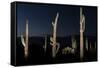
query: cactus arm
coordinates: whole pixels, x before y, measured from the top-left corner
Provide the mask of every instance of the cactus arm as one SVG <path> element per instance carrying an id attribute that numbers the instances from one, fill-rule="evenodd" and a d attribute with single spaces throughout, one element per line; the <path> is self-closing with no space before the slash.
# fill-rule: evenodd
<path id="1" fill-rule="evenodd" d="M 53 46 L 54 46 L 53 41 L 54 43 L 53 38 L 54 37 L 50 37 L 50 42 L 51 40 L 50 45 Z"/>
<path id="2" fill-rule="evenodd" d="M 53 46 L 53 43 L 50 42 L 50 45 Z"/>
<path id="3" fill-rule="evenodd" d="M 53 37 L 50 37 L 50 41 L 53 42 Z"/>
<path id="4" fill-rule="evenodd" d="M 55 19 L 55 23 L 57 23 L 59 15 L 59 13 L 57 13 L 57 15 Z"/>
<path id="5" fill-rule="evenodd" d="M 83 27 L 83 31 L 85 31 L 85 16 L 82 18 L 84 18 Z"/>
<path id="6" fill-rule="evenodd" d="M 82 15 L 81 22 L 82 23 L 84 23 L 84 15 Z"/>
<path id="7" fill-rule="evenodd" d="M 80 28 L 84 31 L 81 32 L 84 32 L 85 28 L 85 16 L 81 14 L 80 21 L 81 26 L 82 24 L 82 28 Z"/>
<path id="8" fill-rule="evenodd" d="M 53 28 L 54 26 L 54 22 L 52 22 Z"/>
<path id="9" fill-rule="evenodd" d="M 24 47 L 25 47 L 25 41 L 23 37 L 23 35 L 21 35 L 21 41 Z"/>
<path id="10" fill-rule="evenodd" d="M 80 22 L 82 23 L 79 23 L 83 26 L 82 27 L 81 29 L 84 31 L 81 32 L 84 32 L 85 28 L 85 16 L 84 15 L 80 16 L 82 17 Z"/>
<path id="11" fill-rule="evenodd" d="M 58 42 L 57 45 L 56 54 L 57 54 L 60 47 L 60 44 Z"/>

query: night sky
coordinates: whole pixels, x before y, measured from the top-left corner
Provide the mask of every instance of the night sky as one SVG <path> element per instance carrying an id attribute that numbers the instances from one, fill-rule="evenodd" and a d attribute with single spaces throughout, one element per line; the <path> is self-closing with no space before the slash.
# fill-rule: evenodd
<path id="1" fill-rule="evenodd" d="M 44 34 L 46 34 L 51 35 L 52 33 L 52 21 L 54 21 L 57 13 L 58 11 L 59 15 L 57 27 L 57 36 L 69 36 L 74 34 L 75 35 L 79 35 L 80 27 L 80 6 L 76 6 L 60 5 L 55 5 L 39 4 L 41 5 L 35 4 L 19 4 L 21 3 L 17 4 L 17 36 L 19 36 L 25 32 L 25 20 L 27 16 L 29 23 L 28 23 L 29 25 L 29 36 L 44 36 Z M 96 30 L 97 32 L 97 8 L 95 7 L 91 7 L 87 6 L 89 7 L 82 7 L 83 9 L 83 14 L 85 15 L 86 19 L 86 25 L 85 32 L 84 34 L 86 35 L 95 36 L 97 35 Z"/>

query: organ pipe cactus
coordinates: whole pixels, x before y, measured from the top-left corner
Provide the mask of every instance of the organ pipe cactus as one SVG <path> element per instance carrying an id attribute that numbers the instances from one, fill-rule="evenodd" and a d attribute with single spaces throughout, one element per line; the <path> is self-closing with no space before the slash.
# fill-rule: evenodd
<path id="1" fill-rule="evenodd" d="M 23 35 L 21 35 L 21 41 L 24 47 L 24 55 L 26 59 L 28 56 L 28 19 L 26 17 L 26 22 L 25 35 L 25 39 Z"/>
<path id="2" fill-rule="evenodd" d="M 55 22 L 52 22 L 53 30 L 53 35 L 54 36 L 50 37 L 50 45 L 52 45 L 52 57 L 55 58 L 57 53 L 58 53 L 59 47 L 60 49 L 60 45 L 61 44 L 57 43 L 56 36 L 57 27 L 57 23 L 59 15 L 59 13 L 57 13 L 57 15 L 55 19 Z"/>
<path id="3" fill-rule="evenodd" d="M 83 42 L 84 38 L 83 37 L 83 33 L 85 30 L 85 17 L 83 13 L 82 12 L 82 8 L 80 8 L 80 59 L 83 59 L 84 54 L 83 56 L 84 52 L 83 54 L 83 44 L 84 46 Z"/>

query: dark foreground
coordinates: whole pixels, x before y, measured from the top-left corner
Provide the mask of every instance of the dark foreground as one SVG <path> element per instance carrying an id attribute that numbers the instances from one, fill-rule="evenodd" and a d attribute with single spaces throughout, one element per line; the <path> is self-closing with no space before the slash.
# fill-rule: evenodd
<path id="1" fill-rule="evenodd" d="M 88 42 L 89 46 L 88 51 L 85 49 L 85 43 L 84 46 L 84 56 L 82 60 L 80 60 L 80 56 L 79 52 L 80 52 L 79 48 L 80 50 L 79 43 L 80 45 L 79 40 L 79 36 L 76 37 L 77 44 L 77 48 L 74 54 L 69 53 L 67 54 L 62 54 L 62 50 L 63 48 L 68 46 L 71 47 L 71 37 L 59 37 L 57 41 L 60 43 L 60 48 L 56 56 L 56 58 L 52 58 L 52 46 L 48 43 L 50 43 L 49 37 L 47 37 L 47 48 L 45 53 L 43 46 L 44 44 L 44 37 L 30 37 L 29 40 L 29 53 L 28 58 L 25 59 L 24 54 L 24 48 L 21 42 L 21 41 L 20 37 L 17 37 L 17 41 L 16 52 L 16 65 L 20 66 L 25 65 L 34 65 L 49 64 L 53 64 L 62 63 L 66 63 L 81 62 L 86 62 L 93 61 L 97 61 L 97 45 L 96 45 L 96 49 L 94 43 L 96 40 L 97 41 L 96 39 L 96 37 L 88 37 L 89 41 L 88 41 L 89 43 Z M 91 44 L 91 48 L 90 49 L 90 44 L 89 44 L 91 42 L 92 46 Z M 98 43 L 96 42 L 96 44 Z"/>

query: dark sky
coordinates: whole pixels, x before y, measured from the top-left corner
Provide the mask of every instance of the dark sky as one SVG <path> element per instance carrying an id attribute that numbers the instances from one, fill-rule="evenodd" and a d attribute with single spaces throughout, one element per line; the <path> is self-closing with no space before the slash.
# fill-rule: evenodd
<path id="1" fill-rule="evenodd" d="M 52 20 L 53 22 L 56 16 L 57 12 L 59 13 L 59 17 L 57 27 L 57 36 L 67 36 L 75 34 L 73 35 L 79 35 L 80 24 L 79 20 L 80 22 L 80 6 L 69 6 L 65 5 L 67 6 L 61 5 L 49 5 L 49 6 L 46 4 L 41 5 L 35 4 L 19 4 L 21 3 L 17 4 L 17 29 L 18 33 L 17 31 L 17 36 L 19 36 L 25 32 L 25 20 L 27 16 L 29 23 L 29 36 L 44 36 L 44 34 L 52 34 Z M 85 33 L 83 34 L 87 35 L 91 35 L 96 36 L 97 20 L 97 8 L 95 7 L 83 7 L 83 12 L 86 18 L 86 26 Z"/>

